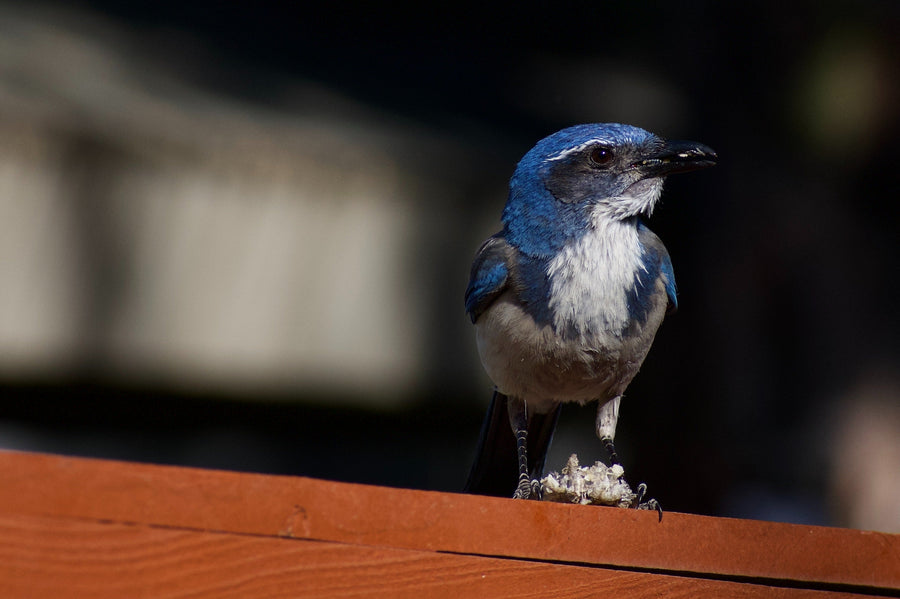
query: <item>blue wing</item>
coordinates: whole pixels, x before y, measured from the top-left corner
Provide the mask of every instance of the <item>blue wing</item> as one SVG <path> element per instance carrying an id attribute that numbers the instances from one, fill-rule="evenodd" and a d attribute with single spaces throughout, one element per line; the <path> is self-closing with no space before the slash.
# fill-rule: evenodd
<path id="1" fill-rule="evenodd" d="M 667 313 L 671 314 L 676 311 L 678 306 L 677 295 L 677 290 L 672 262 L 668 252 L 660 239 L 642 222 L 638 225 L 639 236 L 645 248 L 645 252 L 658 267 L 651 269 L 654 273 L 658 273 L 662 275 L 664 279 L 664 285 L 668 301 L 668 308 Z"/>
<path id="2" fill-rule="evenodd" d="M 669 303 L 667 313 L 673 313 L 678 309 L 677 290 L 675 279 L 673 266 L 668 252 L 664 250 L 660 266 L 660 270 L 665 277 L 665 288 Z"/>
<path id="3" fill-rule="evenodd" d="M 473 323 L 508 286 L 510 275 L 509 263 L 513 249 L 501 236 L 493 236 L 484 242 L 478 251 L 472 266 L 469 282 L 465 294 L 465 305 L 466 311 Z"/>

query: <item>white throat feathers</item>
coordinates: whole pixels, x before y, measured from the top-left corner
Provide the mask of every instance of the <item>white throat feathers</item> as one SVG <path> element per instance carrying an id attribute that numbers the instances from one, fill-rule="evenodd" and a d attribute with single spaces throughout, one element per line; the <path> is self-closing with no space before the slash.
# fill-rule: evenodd
<path id="1" fill-rule="evenodd" d="M 547 272 L 550 283 L 549 306 L 553 315 L 554 328 L 558 331 L 573 331 L 581 337 L 594 337 L 619 336 L 629 323 L 628 295 L 637 283 L 639 270 L 646 268 L 643 262 L 643 247 L 639 239 L 637 226 L 634 220 L 620 220 L 609 216 L 607 204 L 597 204 L 592 215 L 592 225 L 586 234 L 568 243 L 549 263 Z"/>

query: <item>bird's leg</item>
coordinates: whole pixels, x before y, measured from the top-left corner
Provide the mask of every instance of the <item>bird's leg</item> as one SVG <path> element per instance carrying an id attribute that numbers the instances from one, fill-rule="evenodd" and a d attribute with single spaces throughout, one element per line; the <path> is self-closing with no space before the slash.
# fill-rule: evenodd
<path id="1" fill-rule="evenodd" d="M 610 460 L 610 466 L 621 464 L 615 450 L 613 442 L 616 427 L 621 396 L 617 396 L 599 407 L 596 424 L 597 434 L 609 454 Z M 635 496 L 631 503 L 631 507 L 643 510 L 657 510 L 660 522 L 662 519 L 662 509 L 658 501 L 652 498 L 644 501 L 648 487 L 644 482 L 637 485 Z"/>
<path id="2" fill-rule="evenodd" d="M 514 499 L 528 499 L 539 494 L 539 490 L 531 479 L 528 468 L 527 449 L 527 437 L 528 419 L 526 401 L 512 397 L 508 397 L 508 409 L 510 425 L 515 436 L 519 471 L 518 484 L 513 496 Z"/>
<path id="3" fill-rule="evenodd" d="M 620 462 L 614 446 L 614 440 L 621 396 L 617 396 L 601 405 L 598 410 L 596 425 L 596 432 L 609 455 L 610 461 L 610 466 L 620 464 Z"/>

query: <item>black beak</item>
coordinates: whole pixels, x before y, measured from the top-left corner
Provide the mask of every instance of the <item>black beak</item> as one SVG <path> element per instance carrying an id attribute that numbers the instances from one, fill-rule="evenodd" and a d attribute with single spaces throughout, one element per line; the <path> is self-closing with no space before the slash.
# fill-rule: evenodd
<path id="1" fill-rule="evenodd" d="M 693 171 L 715 165 L 717 161 L 717 153 L 707 146 L 696 142 L 684 141 L 666 141 L 660 148 L 651 155 L 637 162 L 632 166 L 643 174 L 644 178 L 661 177 L 671 174 Z"/>

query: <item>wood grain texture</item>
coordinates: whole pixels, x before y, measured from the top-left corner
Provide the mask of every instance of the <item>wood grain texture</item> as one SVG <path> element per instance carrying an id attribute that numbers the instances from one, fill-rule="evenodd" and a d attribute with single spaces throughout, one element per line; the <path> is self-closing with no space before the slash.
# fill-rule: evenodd
<path id="1" fill-rule="evenodd" d="M 241 543 L 292 543 L 286 553 L 301 552 L 304 560 L 315 564 L 315 548 L 351 552 L 344 555 L 379 561 L 413 552 L 416 565 L 437 559 L 443 568 L 467 567 L 456 559 L 498 559 L 496 568 L 530 572 L 536 567 L 577 568 L 570 576 L 603 576 L 625 586 L 644 577 L 669 581 L 664 584 L 733 584 L 740 588 L 823 589 L 900 596 L 900 536 L 887 534 L 666 513 L 661 524 L 654 513 L 588 506 L 575 506 L 367 486 L 301 478 L 216 471 L 0 451 L 0 516 L 18 522 L 51 520 L 66 529 L 77 524 L 121 527 L 116 534 L 139 530 L 149 552 L 156 542 L 177 543 L 176 533 L 197 540 L 227 535 L 250 560 L 255 550 Z M 238 569 L 209 558 L 187 560 L 205 564 L 221 578 Z M 91 541 L 81 537 L 69 547 L 74 560 L 90 555 Z M 289 571 L 292 582 L 302 578 L 288 563 L 297 556 L 274 562 Z M 0 574 L 11 574 L 14 558 L 2 555 Z M 172 569 L 182 567 L 176 551 L 166 552 Z M 338 573 L 341 564 L 335 560 L 325 571 Z M 42 557 L 58 555 L 49 549 Z M 90 532 L 75 528 L 71 534 Z M 115 551 L 107 557 L 115 563 Z M 0 597 L 21 595 L 0 593 Z"/>
<path id="2" fill-rule="evenodd" d="M 20 599 L 67 598 L 115 599 L 144 597 L 157 599 L 196 598 L 232 599 L 314 597 L 394 597 L 399 598 L 522 597 L 570 599 L 588 597 L 615 597 L 624 599 L 662 596 L 674 599 L 704 597 L 729 597 L 739 599 L 850 599 L 854 594 L 778 588 L 767 586 L 544 563 L 290 539 L 148 527 L 144 525 L 20 516 L 0 518 L 0 596 Z"/>

